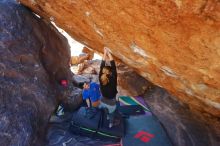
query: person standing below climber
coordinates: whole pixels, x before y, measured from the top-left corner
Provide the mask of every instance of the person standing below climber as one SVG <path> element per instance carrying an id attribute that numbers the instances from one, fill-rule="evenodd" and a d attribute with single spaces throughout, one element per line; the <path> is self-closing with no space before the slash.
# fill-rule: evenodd
<path id="1" fill-rule="evenodd" d="M 100 108 L 104 108 L 108 110 L 108 114 L 107 118 L 109 121 L 109 127 L 110 129 L 113 125 L 114 119 L 114 115 L 116 108 L 116 96 L 118 92 L 117 89 L 117 72 L 115 62 L 108 48 L 104 47 L 104 54 L 103 59 L 100 66 L 99 78 L 100 84 L 100 91 L 101 89 L 102 98 L 99 106 Z M 110 65 L 112 66 L 106 66 L 106 61 L 110 61 Z"/>
<path id="2" fill-rule="evenodd" d="M 98 84 L 94 82 L 85 82 L 83 86 L 83 90 L 82 94 L 83 100 L 86 100 L 87 106 L 90 107 L 97 107 L 99 106 L 101 97 L 100 88 L 99 84 Z"/>

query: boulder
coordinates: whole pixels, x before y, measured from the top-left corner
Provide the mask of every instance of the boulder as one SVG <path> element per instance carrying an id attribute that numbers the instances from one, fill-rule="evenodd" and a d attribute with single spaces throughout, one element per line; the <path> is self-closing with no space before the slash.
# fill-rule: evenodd
<path id="1" fill-rule="evenodd" d="M 211 117 L 204 117 L 199 113 L 193 112 L 190 110 L 188 105 L 184 103 L 179 101 L 163 89 L 159 87 L 153 86 L 144 96 L 146 102 L 149 106 L 152 112 L 155 114 L 166 130 L 174 146 L 220 146 L 220 123 L 219 119 Z"/>
<path id="2" fill-rule="evenodd" d="M 193 109 L 204 111 L 216 116 L 220 117 L 220 73 L 220 66 L 219 62 L 220 54 L 220 2 L 217 0 L 169 0 L 162 1 L 152 0 L 123 0 L 117 1 L 110 0 L 106 1 L 100 0 L 93 1 L 89 0 L 78 1 L 74 0 L 69 1 L 65 0 L 54 1 L 36 0 L 18 0 L 23 4 L 27 6 L 39 15 L 50 21 L 55 22 L 58 26 L 62 28 L 78 41 L 99 52 L 102 52 L 104 46 L 108 47 L 113 55 L 132 68 L 139 74 L 151 82 L 166 89 L 181 101 L 186 103 Z"/>
<path id="3" fill-rule="evenodd" d="M 64 99 L 62 99 L 62 102 L 61 100 L 63 107 L 64 105 L 65 110 L 69 112 L 72 112 L 78 108 L 79 108 L 79 107 L 82 103 L 83 102 L 82 95 L 82 89 L 75 87 L 71 85 L 69 85 L 67 89 L 64 89 L 64 91 L 63 95 Z"/>
<path id="4" fill-rule="evenodd" d="M 119 95 L 125 96 L 123 95 L 134 96 L 138 96 L 142 95 L 147 92 L 150 87 L 151 89 L 152 84 L 153 83 L 151 83 L 141 76 L 137 74 L 134 70 L 125 65 L 121 63 L 120 62 L 117 66 L 118 76 L 118 95 L 121 96 Z"/>
<path id="5" fill-rule="evenodd" d="M 40 146 L 45 145 L 44 141 L 45 131 L 47 127 L 47 123 L 51 114 L 57 105 L 59 96 L 62 95 L 59 83 L 60 79 L 65 77 L 71 79 L 71 74 L 68 67 L 68 64 L 70 56 L 70 51 L 67 41 L 57 30 L 54 26 L 35 15 L 28 9 L 12 0 L 1 0 L 0 5 L 0 82 L 0 146 Z M 60 97 L 60 99 L 64 99 L 64 97 Z"/>

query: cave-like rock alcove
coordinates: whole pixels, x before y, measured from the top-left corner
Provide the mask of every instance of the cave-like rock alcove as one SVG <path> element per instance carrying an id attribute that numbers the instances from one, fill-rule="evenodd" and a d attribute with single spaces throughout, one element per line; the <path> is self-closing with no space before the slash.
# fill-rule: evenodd
<path id="1" fill-rule="evenodd" d="M 220 140 L 220 74 L 220 66 L 219 62 L 220 54 L 220 1 L 172 0 L 162 1 L 150 0 L 138 1 L 126 0 L 119 1 L 113 0 L 107 1 L 99 0 L 95 1 L 87 0 L 76 1 L 58 0 L 54 1 L 34 0 L 0 0 L 0 130 L 0 146 L 39 146 L 48 145 L 48 123 L 51 116 L 62 101 L 71 112 L 82 103 L 81 89 L 72 84 L 73 80 L 79 76 L 72 73 L 69 67 L 69 63 L 71 56 L 68 41 L 51 22 L 63 29 L 75 39 L 96 52 L 102 54 L 105 46 L 109 48 L 117 62 L 119 91 L 119 95 L 142 96 L 153 114 L 160 122 L 174 146 L 220 146 Z M 62 138 L 69 142 L 68 146 L 79 145 L 101 145 L 99 141 L 82 143 L 81 138 L 64 131 Z M 90 65 L 85 68 L 80 78 L 92 78 L 95 82 L 98 75 L 91 71 L 89 67 L 95 68 L 96 73 L 99 72 L 100 61 L 91 61 Z M 68 89 L 61 87 L 58 82 L 63 79 L 67 79 L 70 84 Z M 70 94 L 75 98 L 66 98 Z"/>

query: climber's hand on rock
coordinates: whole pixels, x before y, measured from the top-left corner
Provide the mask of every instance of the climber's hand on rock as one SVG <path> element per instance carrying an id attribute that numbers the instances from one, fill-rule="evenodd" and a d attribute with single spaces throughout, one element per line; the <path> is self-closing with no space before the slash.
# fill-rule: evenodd
<path id="1" fill-rule="evenodd" d="M 110 49 L 108 47 L 104 47 L 104 48 L 106 52 L 106 53 L 110 53 Z"/>
<path id="2" fill-rule="evenodd" d="M 107 51 L 107 47 L 104 47 L 104 52 Z"/>

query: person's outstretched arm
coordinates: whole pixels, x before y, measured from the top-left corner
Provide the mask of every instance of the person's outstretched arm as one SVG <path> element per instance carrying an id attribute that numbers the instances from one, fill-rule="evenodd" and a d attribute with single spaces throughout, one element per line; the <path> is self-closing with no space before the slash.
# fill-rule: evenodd
<path id="1" fill-rule="evenodd" d="M 107 49 L 106 53 L 107 51 L 107 55 L 109 59 L 109 61 L 114 61 L 113 57 L 109 49 Z"/>
<path id="2" fill-rule="evenodd" d="M 108 57 L 110 61 L 112 74 L 114 84 L 116 88 L 117 91 L 117 70 L 115 62 L 112 55 L 110 51 L 108 49 Z M 119 103 L 119 99 L 117 95 L 116 98 L 117 103 L 115 103 L 120 105 Z"/>
<path id="3" fill-rule="evenodd" d="M 100 78 L 102 73 L 102 69 L 104 68 L 106 59 L 107 59 L 107 51 L 105 47 L 104 48 L 104 54 L 101 62 L 99 74 L 99 78 Z"/>
<path id="4" fill-rule="evenodd" d="M 110 58 L 111 69 L 112 73 L 113 81 L 117 87 L 117 71 L 115 62 L 112 55 L 111 55 L 110 51 L 108 51 L 108 55 L 107 53 L 109 60 Z"/>
<path id="5" fill-rule="evenodd" d="M 85 89 L 83 89 L 82 94 L 83 101 L 84 100 L 86 100 L 87 106 L 90 107 L 91 105 L 90 104 L 89 95 L 89 91 Z"/>
<path id="6" fill-rule="evenodd" d="M 111 53 L 110 54 L 109 50 L 107 54 L 110 61 L 112 72 L 116 73 L 117 76 L 117 74 L 115 62 Z"/>
<path id="7" fill-rule="evenodd" d="M 86 102 L 88 107 L 90 107 L 90 101 L 88 97 L 86 100 Z"/>
<path id="8" fill-rule="evenodd" d="M 104 47 L 103 52 L 104 50 L 104 54 L 102 59 L 103 61 L 107 61 L 107 55 L 108 51 L 106 47 Z"/>

